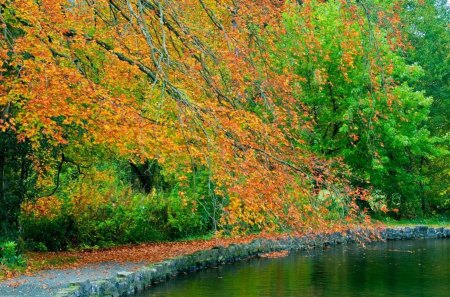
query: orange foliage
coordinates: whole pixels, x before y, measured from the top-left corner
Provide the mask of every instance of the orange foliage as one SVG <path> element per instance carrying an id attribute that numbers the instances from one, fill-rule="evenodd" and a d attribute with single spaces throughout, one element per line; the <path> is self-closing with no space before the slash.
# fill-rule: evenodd
<path id="1" fill-rule="evenodd" d="M 305 149 L 299 131 L 311 129 L 313 124 L 305 119 L 308 112 L 292 95 L 297 91 L 295 82 L 304 79 L 289 72 L 279 74 L 272 66 L 276 63 L 270 53 L 282 31 L 282 13 L 291 10 L 296 1 L 214 1 L 210 0 L 146 1 L 101 0 L 93 1 L 41 0 L 3 0 L 18 21 L 14 24 L 25 33 L 9 43 L 3 38 L 0 55 L 13 69 L 13 74 L 1 77 L 0 106 L 14 105 L 13 117 L 0 123 L 0 130 L 10 129 L 16 131 L 18 141 L 30 141 L 35 150 L 40 150 L 44 142 L 58 148 L 75 147 L 88 144 L 107 146 L 123 157 L 139 161 L 155 159 L 169 172 L 190 167 L 193 162 L 208 167 L 220 194 L 228 196 L 230 201 L 222 222 L 240 232 L 251 224 L 270 231 L 283 223 L 300 229 L 305 223 L 315 224 L 328 212 L 313 199 L 320 189 L 334 183 L 350 191 L 344 180 L 336 177 L 330 161 L 320 160 Z M 360 32 L 355 22 L 361 21 L 355 5 L 344 6 L 346 35 L 342 47 L 346 49 L 341 64 L 343 73 L 352 67 L 361 45 L 349 42 Z M 312 30 L 304 36 L 309 50 L 314 51 L 320 47 Z M 36 163 L 43 173 L 50 168 L 41 157 Z M 310 1 L 304 1 L 301 13 L 308 19 Z M 318 69 L 315 77 L 320 83 L 327 79 Z M 394 14 L 388 19 L 396 25 L 398 20 Z M 37 203 L 57 203 L 50 198 Z M 379 67 L 374 59 L 370 67 Z M 353 141 L 358 140 L 358 135 L 352 134 Z M 251 106 L 259 106 L 256 113 Z"/>
<path id="2" fill-rule="evenodd" d="M 60 200 L 53 196 L 42 198 L 33 203 L 29 202 L 25 202 L 22 206 L 22 211 L 25 215 L 30 216 L 37 218 L 45 217 L 50 218 L 54 218 L 60 213 L 62 204 Z"/>

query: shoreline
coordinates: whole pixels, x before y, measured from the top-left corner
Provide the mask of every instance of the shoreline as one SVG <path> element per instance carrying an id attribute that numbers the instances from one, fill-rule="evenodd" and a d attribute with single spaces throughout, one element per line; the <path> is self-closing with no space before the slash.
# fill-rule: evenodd
<path id="1" fill-rule="evenodd" d="M 67 284 L 65 288 L 59 290 L 55 296 L 60 297 L 105 297 L 132 296 L 164 281 L 169 280 L 182 273 L 189 273 L 199 270 L 256 257 L 269 253 L 284 251 L 304 250 L 357 242 L 364 243 L 375 241 L 438 238 L 450 238 L 450 227 L 431 227 L 423 225 L 416 226 L 394 227 L 387 227 L 376 229 L 366 229 L 360 228 L 328 234 L 322 233 L 297 237 L 287 236 L 280 236 L 276 238 L 258 238 L 248 243 L 236 244 L 232 243 L 225 246 L 216 246 L 186 255 L 180 256 L 142 267 L 136 271 L 120 271 L 113 277 L 94 280 L 89 280 Z"/>

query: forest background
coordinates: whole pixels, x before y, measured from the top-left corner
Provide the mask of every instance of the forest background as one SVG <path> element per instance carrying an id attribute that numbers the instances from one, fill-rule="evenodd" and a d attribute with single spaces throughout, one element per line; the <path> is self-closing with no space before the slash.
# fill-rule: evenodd
<path id="1" fill-rule="evenodd" d="M 4 242 L 0 256 L 4 265 L 22 262 L 14 250 L 57 251 L 78 248 L 107 247 L 119 244 L 171 240 L 214 235 L 235 235 L 263 232 L 307 232 L 360 224 L 383 218 L 448 217 L 450 209 L 449 181 L 450 8 L 446 0 L 334 0 L 330 1 L 232 0 L 0 0 L 0 242 Z"/>

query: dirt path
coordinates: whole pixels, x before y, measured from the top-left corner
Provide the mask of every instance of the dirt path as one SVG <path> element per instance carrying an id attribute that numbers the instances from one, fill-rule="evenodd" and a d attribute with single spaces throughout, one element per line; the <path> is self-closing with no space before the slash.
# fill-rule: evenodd
<path id="1" fill-rule="evenodd" d="M 60 289 L 73 282 L 101 279 L 112 277 L 121 271 L 133 271 L 151 263 L 159 262 L 171 258 L 218 246 L 226 246 L 232 243 L 242 243 L 249 242 L 256 237 L 251 236 L 243 238 L 199 240 L 180 242 L 156 243 L 124 246 L 103 250 L 76 252 L 40 253 L 28 253 L 27 256 L 29 264 L 28 273 L 7 279 L 0 282 L 0 297 L 21 297 L 26 296 L 41 297 L 52 296 Z"/>
<path id="2" fill-rule="evenodd" d="M 0 296 L 5 297 L 24 297 L 26 296 L 41 297 L 53 296 L 60 289 L 73 282 L 113 277 L 118 271 L 133 271 L 145 265 L 145 263 L 118 263 L 110 262 L 108 263 L 91 264 L 75 269 L 54 269 L 41 271 L 31 276 L 21 276 L 4 281 L 0 283 Z"/>

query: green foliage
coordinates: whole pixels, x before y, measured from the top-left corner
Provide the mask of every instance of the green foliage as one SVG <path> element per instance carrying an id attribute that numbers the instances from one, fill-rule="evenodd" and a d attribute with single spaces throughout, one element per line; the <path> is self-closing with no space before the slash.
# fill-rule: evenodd
<path id="1" fill-rule="evenodd" d="M 384 196 L 390 208 L 399 208 L 403 216 L 412 216 L 426 212 L 426 194 L 431 183 L 424 170 L 424 165 L 446 155 L 446 150 L 439 146 L 445 139 L 431 135 L 428 126 L 429 115 L 433 100 L 422 92 L 414 90 L 409 84 L 416 86 L 424 72 L 418 65 L 408 65 L 404 58 L 392 50 L 388 42 L 389 26 L 382 31 L 374 32 L 369 22 L 376 22 L 372 15 L 361 15 L 361 19 L 371 19 L 362 27 L 350 21 L 342 21 L 341 7 L 342 3 L 338 1 L 331 1 L 313 6 L 313 17 L 306 20 L 299 14 L 285 14 L 286 33 L 283 37 L 278 50 L 280 69 L 291 69 L 302 78 L 298 82 L 298 101 L 306 104 L 312 112 L 310 120 L 315 123 L 314 129 L 304 135 L 314 151 L 328 157 L 342 157 L 351 168 L 353 173 L 353 185 L 375 190 L 378 196 Z M 319 41 L 314 44 L 308 44 L 308 39 L 304 37 L 305 33 L 314 35 Z M 304 56 L 296 54 L 300 49 L 311 48 L 311 54 Z M 372 59 L 385 68 L 379 68 L 371 64 Z M 382 8 L 380 3 L 375 9 Z M 371 5 L 369 0 L 365 5 Z"/>
<path id="2" fill-rule="evenodd" d="M 434 133 L 443 134 L 448 133 L 450 126 L 450 118 L 448 114 L 450 107 L 450 40 L 449 24 L 450 22 L 450 7 L 447 0 L 426 0 L 422 1 L 406 1 L 403 9 L 401 12 L 402 20 L 405 25 L 404 30 L 409 42 L 411 43 L 411 47 L 406 53 L 406 60 L 411 64 L 416 64 L 423 68 L 424 76 L 413 85 L 418 89 L 424 90 L 427 96 L 432 96 L 434 100 L 431 107 L 430 128 Z"/>
<path id="3" fill-rule="evenodd" d="M 22 236 L 27 243 L 27 248 L 32 250 L 41 251 L 45 251 L 49 250 L 54 251 L 61 251 L 73 246 L 76 241 L 77 235 L 76 223 L 73 216 L 62 214 L 50 218 L 45 216 L 39 217 L 21 215 L 21 223 L 23 230 Z"/>
<path id="4" fill-rule="evenodd" d="M 202 170 L 187 175 L 180 182 L 178 178 L 161 176 L 157 179 L 166 179 L 167 190 L 153 188 L 150 193 L 145 193 L 141 187 L 132 187 L 135 176 L 134 171 L 126 167 L 129 171 L 123 169 L 124 162 L 116 162 L 98 164 L 85 172 L 85 176 L 71 175 L 72 169 L 68 167 L 61 175 L 63 185 L 70 183 L 70 187 L 65 187 L 59 192 L 57 197 L 41 198 L 28 208 L 24 207 L 20 220 L 23 230 L 22 236 L 27 243 L 28 248 L 35 250 L 63 250 L 79 247 L 107 247 L 119 244 L 171 240 L 208 234 L 213 229 L 213 214 L 218 211 L 214 210 L 213 199 L 207 199 L 210 192 L 208 171 Z M 86 179 L 91 175 L 92 180 Z"/>
<path id="5" fill-rule="evenodd" d="M 441 156 L 425 163 L 423 167 L 430 185 L 424 190 L 428 199 L 425 204 L 427 212 L 434 213 L 450 212 L 450 187 L 448 181 L 450 177 L 450 155 L 448 151 L 449 144 L 450 115 L 449 117 L 450 103 L 450 31 L 449 25 L 450 21 L 450 7 L 447 0 L 426 0 L 424 1 L 406 1 L 401 11 L 401 15 L 404 25 L 404 32 L 411 46 L 404 54 L 408 63 L 412 65 L 419 65 L 423 70 L 423 76 L 412 84 L 416 89 L 424 90 L 426 95 L 433 97 L 433 102 L 430 108 L 430 114 L 428 125 L 432 134 L 445 139 L 437 145 L 442 152 Z"/>
<path id="6" fill-rule="evenodd" d="M 168 199 L 168 221 L 172 236 L 177 238 L 184 237 L 202 235 L 207 233 L 213 229 L 214 220 L 217 221 L 220 216 L 218 205 L 213 205 L 217 202 L 217 198 L 213 193 L 208 173 L 206 170 L 192 173 L 187 176 L 187 183 L 178 183 L 172 190 Z"/>
<path id="7" fill-rule="evenodd" d="M 22 255 L 18 254 L 17 245 L 17 243 L 13 241 L 7 241 L 0 244 L 0 263 L 10 268 L 21 267 L 19 266 L 24 266 L 26 263 Z"/>

